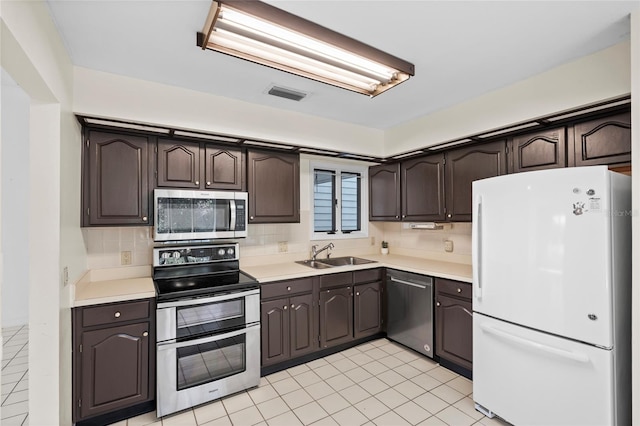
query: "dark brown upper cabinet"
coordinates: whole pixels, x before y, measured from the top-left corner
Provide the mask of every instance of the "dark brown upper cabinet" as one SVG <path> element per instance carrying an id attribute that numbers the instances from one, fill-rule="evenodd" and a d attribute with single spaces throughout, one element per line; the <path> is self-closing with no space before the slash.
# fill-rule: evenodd
<path id="1" fill-rule="evenodd" d="M 551 129 L 539 131 L 517 136 L 510 138 L 508 142 L 509 154 L 509 173 L 513 173 L 546 169 L 566 167 L 566 131 L 565 127 Z"/>
<path id="2" fill-rule="evenodd" d="M 150 225 L 150 199 L 149 142 L 148 137 L 123 133 L 108 132 L 85 129 L 84 135 L 82 216 L 82 226 L 125 225 Z"/>
<path id="3" fill-rule="evenodd" d="M 157 187 L 169 187 L 191 189 L 243 190 L 245 185 L 244 179 L 245 163 L 245 157 L 241 150 L 233 148 L 228 148 L 206 143 L 191 142 L 160 138 L 157 147 Z"/>
<path id="4" fill-rule="evenodd" d="M 401 162 L 402 220 L 421 221 L 440 221 L 445 220 L 445 192 L 444 154 L 437 154 Z"/>
<path id="5" fill-rule="evenodd" d="M 248 182 L 249 204 L 249 223 L 296 223 L 300 221 L 300 186 L 299 155 L 295 154 L 265 151 L 252 150 L 248 152 Z"/>
<path id="6" fill-rule="evenodd" d="M 621 113 L 578 123 L 572 126 L 573 135 L 570 153 L 569 165 L 574 166 L 606 165 L 626 163 L 631 163 L 631 114 L 629 110 Z"/>
<path id="7" fill-rule="evenodd" d="M 401 202 L 400 179 L 401 174 L 400 167 L 400 163 L 369 167 L 369 216 L 371 221 L 396 221 L 401 219 Z"/>
<path id="8" fill-rule="evenodd" d="M 447 221 L 471 222 L 472 218 L 472 181 L 507 174 L 505 141 L 498 141 L 451 150 L 446 153 L 446 197 Z"/>

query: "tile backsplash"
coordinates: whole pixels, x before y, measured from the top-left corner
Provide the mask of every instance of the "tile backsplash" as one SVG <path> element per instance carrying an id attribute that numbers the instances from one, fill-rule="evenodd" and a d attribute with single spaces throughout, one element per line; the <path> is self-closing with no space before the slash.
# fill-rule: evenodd
<path id="1" fill-rule="evenodd" d="M 308 259 L 312 244 L 324 245 L 330 241 L 336 246 L 332 251 L 334 256 L 375 254 L 379 252 L 380 243 L 383 239 L 389 242 L 390 253 L 462 263 L 471 263 L 471 223 L 444 224 L 442 230 L 421 230 L 407 229 L 402 223 L 386 222 L 369 222 L 369 238 L 345 239 L 310 240 L 310 211 L 301 211 L 301 223 L 287 224 L 252 224 L 248 226 L 248 237 L 239 240 L 242 265 L 246 266 L 272 263 L 279 261 L 288 261 Z M 88 269 L 118 268 L 123 266 L 121 262 L 121 252 L 131 251 L 131 266 L 152 265 L 153 236 L 151 227 L 106 227 L 104 228 L 83 228 L 83 235 L 88 254 Z M 450 253 L 444 251 L 444 240 L 452 241 L 454 250 Z"/>

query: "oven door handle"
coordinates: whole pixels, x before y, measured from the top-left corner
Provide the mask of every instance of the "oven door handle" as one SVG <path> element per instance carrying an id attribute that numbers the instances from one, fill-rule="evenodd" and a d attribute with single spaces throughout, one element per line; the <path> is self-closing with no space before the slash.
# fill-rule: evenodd
<path id="1" fill-rule="evenodd" d="M 256 289 L 242 292 L 225 294 L 217 296 L 203 298 L 201 299 L 193 299 L 181 300 L 173 302 L 164 302 L 158 303 L 157 307 L 158 309 L 176 307 L 187 306 L 200 305 L 241 298 L 256 294 L 259 294 L 260 290 Z"/>
<path id="2" fill-rule="evenodd" d="M 172 343 L 157 343 L 157 350 L 170 350 L 177 349 L 183 347 L 209 343 L 233 337 L 247 333 L 251 329 L 255 327 L 259 328 L 261 324 L 254 324 L 242 329 L 237 330 L 227 333 L 204 337 L 199 339 L 183 341 Z"/>

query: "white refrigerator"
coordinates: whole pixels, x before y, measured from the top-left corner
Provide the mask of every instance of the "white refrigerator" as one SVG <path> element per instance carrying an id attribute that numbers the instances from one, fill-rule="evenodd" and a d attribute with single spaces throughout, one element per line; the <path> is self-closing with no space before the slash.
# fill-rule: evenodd
<path id="1" fill-rule="evenodd" d="M 529 172 L 484 179 L 473 183 L 473 398 L 478 410 L 490 416 L 496 415 L 515 425 L 629 425 L 631 421 L 631 177 L 609 171 L 605 165 Z"/>

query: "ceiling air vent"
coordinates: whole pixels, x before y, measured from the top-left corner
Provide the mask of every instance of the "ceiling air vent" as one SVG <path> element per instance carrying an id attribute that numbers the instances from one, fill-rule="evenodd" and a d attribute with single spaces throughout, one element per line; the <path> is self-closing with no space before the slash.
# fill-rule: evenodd
<path id="1" fill-rule="evenodd" d="M 296 101 L 300 101 L 307 97 L 308 93 L 303 92 L 291 89 L 273 85 L 268 89 L 267 93 L 270 95 Z"/>

